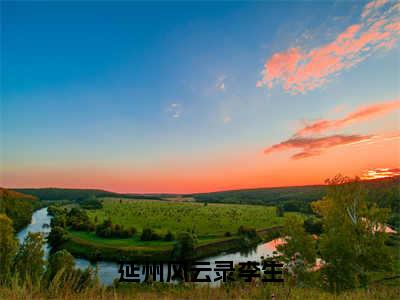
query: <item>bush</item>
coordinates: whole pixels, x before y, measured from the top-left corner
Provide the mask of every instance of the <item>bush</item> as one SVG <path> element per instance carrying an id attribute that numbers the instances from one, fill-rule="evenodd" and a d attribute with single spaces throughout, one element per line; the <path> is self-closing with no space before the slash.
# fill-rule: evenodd
<path id="1" fill-rule="evenodd" d="M 84 210 L 76 208 L 73 208 L 68 212 L 67 217 L 67 225 L 71 227 L 72 229 L 76 230 L 89 231 L 93 231 L 95 228 L 94 224 L 91 222 L 87 214 Z"/>
<path id="2" fill-rule="evenodd" d="M 67 218 L 65 214 L 56 214 L 51 220 L 51 227 L 60 227 L 65 228 L 67 225 Z"/>
<path id="3" fill-rule="evenodd" d="M 283 205 L 278 205 L 276 208 L 276 216 L 279 217 L 283 217 L 284 215 L 284 209 Z"/>
<path id="4" fill-rule="evenodd" d="M 51 230 L 48 237 L 47 238 L 48 243 L 53 247 L 56 248 L 60 245 L 68 240 L 67 232 L 61 227 L 57 226 L 56 226 L 51 229 Z"/>
<path id="5" fill-rule="evenodd" d="M 141 240 L 143 241 L 160 240 L 161 238 L 162 237 L 153 230 L 154 229 L 148 228 L 144 228 L 142 231 Z"/>
<path id="6" fill-rule="evenodd" d="M 322 233 L 322 220 L 314 217 L 313 217 L 305 219 L 303 224 L 305 231 L 311 234 L 316 234 L 318 235 Z"/>
<path id="7" fill-rule="evenodd" d="M 93 197 L 86 199 L 81 202 L 80 205 L 82 208 L 87 209 L 101 209 L 103 207 L 102 202 L 94 197 Z"/>
<path id="8" fill-rule="evenodd" d="M 125 229 L 123 225 L 118 225 L 120 224 L 113 225 L 111 220 L 109 219 L 105 221 L 101 224 L 96 226 L 96 235 L 106 238 L 129 238 L 133 236 L 136 232 L 136 230 L 134 227 L 127 229 Z"/>
<path id="9" fill-rule="evenodd" d="M 250 227 L 246 227 L 242 225 L 241 225 L 238 230 L 239 235 L 246 236 L 248 238 L 253 239 L 257 237 L 258 236 L 255 228 Z"/>
<path id="10" fill-rule="evenodd" d="M 175 238 L 173 234 L 169 231 L 168 232 L 165 236 L 164 239 L 166 241 L 173 241 Z"/>
<path id="11" fill-rule="evenodd" d="M 194 256 L 197 242 L 197 240 L 196 236 L 188 232 L 183 232 L 178 235 L 176 243 L 173 250 L 173 255 L 175 258 L 184 259 L 189 259 Z"/>

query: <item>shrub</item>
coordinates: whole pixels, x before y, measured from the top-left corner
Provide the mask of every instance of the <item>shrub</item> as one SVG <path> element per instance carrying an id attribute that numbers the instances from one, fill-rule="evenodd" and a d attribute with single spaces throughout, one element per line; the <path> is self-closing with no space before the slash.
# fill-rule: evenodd
<path id="1" fill-rule="evenodd" d="M 51 230 L 48 237 L 47 238 L 48 243 L 53 247 L 56 248 L 60 245 L 68 240 L 67 233 L 62 227 L 56 226 L 51 229 Z"/>
<path id="2" fill-rule="evenodd" d="M 178 235 L 176 243 L 173 250 L 173 255 L 175 258 L 184 259 L 190 259 L 195 253 L 196 246 L 197 242 L 197 240 L 196 236 L 188 232 L 183 232 Z"/>
<path id="3" fill-rule="evenodd" d="M 164 239 L 166 241 L 171 241 L 175 239 L 174 235 L 169 231 L 168 232 L 165 236 Z"/>
<path id="4" fill-rule="evenodd" d="M 255 229 L 255 228 L 250 227 L 246 227 L 242 225 L 241 225 L 238 230 L 239 235 L 242 235 L 247 237 L 248 238 L 252 239 L 257 237 L 257 233 Z"/>
<path id="5" fill-rule="evenodd" d="M 284 207 L 282 205 L 278 205 L 276 208 L 276 216 L 279 217 L 283 217 L 284 215 Z"/>
<path id="6" fill-rule="evenodd" d="M 101 209 L 103 207 L 102 202 L 94 197 L 83 200 L 80 204 L 80 206 L 85 209 Z"/>
<path id="7" fill-rule="evenodd" d="M 73 208 L 68 212 L 67 217 L 67 225 L 72 227 L 71 228 L 75 230 L 90 231 L 94 230 L 95 228 L 94 224 L 91 222 L 87 214 L 84 210 L 76 208 Z"/>
<path id="8" fill-rule="evenodd" d="M 111 220 L 107 219 L 101 224 L 96 226 L 96 235 L 107 238 L 113 237 L 114 238 L 127 238 L 132 237 L 136 230 L 135 228 L 126 229 L 125 230 L 123 225 L 118 225 L 120 224 L 113 225 Z"/>
<path id="9" fill-rule="evenodd" d="M 144 241 L 158 240 L 161 239 L 161 236 L 156 233 L 155 232 L 153 229 L 149 228 L 144 228 L 142 231 L 141 240 Z"/>
<path id="10" fill-rule="evenodd" d="M 316 234 L 318 235 L 322 233 L 322 220 L 314 217 L 313 217 L 305 219 L 303 224 L 305 231 L 311 234 Z"/>

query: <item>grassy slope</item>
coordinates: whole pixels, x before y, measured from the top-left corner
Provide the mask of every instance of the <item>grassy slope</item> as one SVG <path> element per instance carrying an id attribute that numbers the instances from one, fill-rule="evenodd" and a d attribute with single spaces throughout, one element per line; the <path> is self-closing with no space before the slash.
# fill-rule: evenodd
<path id="1" fill-rule="evenodd" d="M 275 227 L 283 224 L 284 218 L 275 217 L 275 208 L 263 206 L 219 204 L 210 204 L 206 206 L 198 203 L 182 202 L 145 201 L 139 200 L 135 201 L 119 199 L 109 199 L 104 200 L 104 207 L 100 210 L 92 210 L 88 211 L 92 221 L 97 217 L 98 223 L 109 217 L 117 224 L 121 224 L 126 227 L 135 226 L 139 231 L 133 238 L 125 239 L 111 238 L 107 239 L 96 236 L 94 232 L 69 231 L 70 240 L 62 246 L 76 255 L 92 259 L 118 260 L 122 258 L 137 259 L 142 259 L 151 257 L 160 259 L 170 257 L 174 242 L 158 241 L 144 242 L 140 240 L 140 230 L 147 226 L 156 229 L 159 233 L 164 234 L 169 230 L 176 233 L 194 228 L 199 238 L 196 253 L 196 257 L 203 257 L 225 251 L 238 249 L 240 245 L 240 240 L 236 233 L 239 225 L 252 226 L 259 230 L 262 237 L 266 236 L 269 232 L 264 232 L 265 228 Z M 223 236 L 229 230 L 233 236 L 229 237 Z M 178 217 L 180 221 L 176 222 Z"/>
<path id="2" fill-rule="evenodd" d="M 2 188 L 0 186 L 0 199 L 12 199 L 10 198 L 18 199 L 24 199 L 34 201 L 38 200 L 36 199 L 38 198 L 32 195 L 26 194 L 13 190 Z"/>
<path id="3" fill-rule="evenodd" d="M 238 227 L 241 225 L 254 227 L 260 229 L 283 224 L 283 218 L 276 217 L 274 207 L 250 205 L 218 204 L 211 204 L 204 206 L 203 204 L 190 202 L 168 202 L 141 200 L 135 201 L 119 199 L 106 198 L 103 203 L 103 209 L 88 211 L 89 216 L 93 221 L 97 216 L 98 224 L 109 217 L 116 224 L 120 224 L 126 227 L 134 227 L 139 231 L 146 227 L 149 227 L 164 235 L 169 230 L 174 233 L 193 230 L 200 238 L 220 236 L 229 231 L 233 234 L 237 232 Z"/>

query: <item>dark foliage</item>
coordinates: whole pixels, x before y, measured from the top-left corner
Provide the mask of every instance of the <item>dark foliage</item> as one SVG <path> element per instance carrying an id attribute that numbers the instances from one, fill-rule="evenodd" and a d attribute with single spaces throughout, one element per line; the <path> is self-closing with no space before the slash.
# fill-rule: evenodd
<path id="1" fill-rule="evenodd" d="M 143 241 L 160 240 L 161 238 L 161 236 L 156 233 L 153 229 L 149 228 L 144 228 L 142 231 L 141 238 L 139 238 Z"/>
<path id="2" fill-rule="evenodd" d="M 107 219 L 103 223 L 96 226 L 96 235 L 106 238 L 128 238 L 132 237 L 136 232 L 136 229 L 132 227 L 132 228 L 125 229 L 123 225 L 115 224 L 115 226 L 109 218 L 108 221 Z"/>
<path id="3" fill-rule="evenodd" d="M 255 228 L 250 227 L 246 227 L 242 225 L 241 225 L 238 230 L 238 234 L 246 237 L 250 239 L 252 239 L 257 238 L 257 232 Z"/>
<path id="4" fill-rule="evenodd" d="M 284 215 L 284 210 L 285 212 L 283 205 L 278 205 L 276 208 L 276 216 L 281 217 L 285 216 Z"/>
<path id="5" fill-rule="evenodd" d="M 47 238 L 48 243 L 54 248 L 56 249 L 57 248 L 62 244 L 67 241 L 68 241 L 68 236 L 67 232 L 64 228 L 57 226 L 54 227 L 53 226 Z"/>
<path id="6" fill-rule="evenodd" d="M 173 257 L 184 260 L 189 259 L 195 255 L 195 251 L 197 243 L 197 237 L 193 234 L 189 232 L 183 232 L 179 234 L 178 234 L 176 243 L 175 243 L 173 251 Z"/>
<path id="7" fill-rule="evenodd" d="M 52 188 L 25 188 L 21 189 L 14 189 L 17 191 L 38 197 L 42 200 L 68 200 L 76 202 L 80 202 L 93 196 L 98 198 L 101 197 L 113 197 L 124 198 L 147 199 L 160 199 L 159 197 L 153 196 L 142 195 L 126 194 L 121 194 L 102 190 L 88 189 L 74 189 Z"/>
<path id="8" fill-rule="evenodd" d="M 80 206 L 85 209 L 101 209 L 103 206 L 101 201 L 95 197 L 93 196 L 80 202 Z"/>
<path id="9" fill-rule="evenodd" d="M 165 241 L 173 241 L 175 238 L 175 236 L 169 231 L 168 231 L 164 238 Z"/>
<path id="10" fill-rule="evenodd" d="M 319 218 L 314 217 L 310 217 L 310 218 L 305 219 L 303 224 L 304 228 L 307 233 L 319 235 L 321 234 L 323 229 L 322 226 L 322 220 Z"/>
<path id="11" fill-rule="evenodd" d="M 84 210 L 76 208 L 72 208 L 67 214 L 67 226 L 70 226 L 72 229 L 76 230 L 87 231 L 91 231 L 95 230 L 95 226 L 94 225 L 90 220 L 87 214 Z"/>

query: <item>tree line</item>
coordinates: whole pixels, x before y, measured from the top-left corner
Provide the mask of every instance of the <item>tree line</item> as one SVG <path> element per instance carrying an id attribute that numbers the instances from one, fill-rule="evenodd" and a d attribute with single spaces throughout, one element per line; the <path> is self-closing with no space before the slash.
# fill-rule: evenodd
<path id="1" fill-rule="evenodd" d="M 379 273 L 383 276 L 390 274 L 396 274 L 395 263 L 398 259 L 398 241 L 396 244 L 396 236 L 387 234 L 384 230 L 392 210 L 380 206 L 377 202 L 372 200 L 365 185 L 360 181 L 341 176 L 338 176 L 327 182 L 329 186 L 325 197 L 311 204 L 316 217 L 305 222 L 296 216 L 288 217 L 284 226 L 285 243 L 277 247 L 281 253 L 280 257 L 286 264 L 287 275 L 295 286 L 321 286 L 335 292 L 361 287 L 367 287 Z"/>

